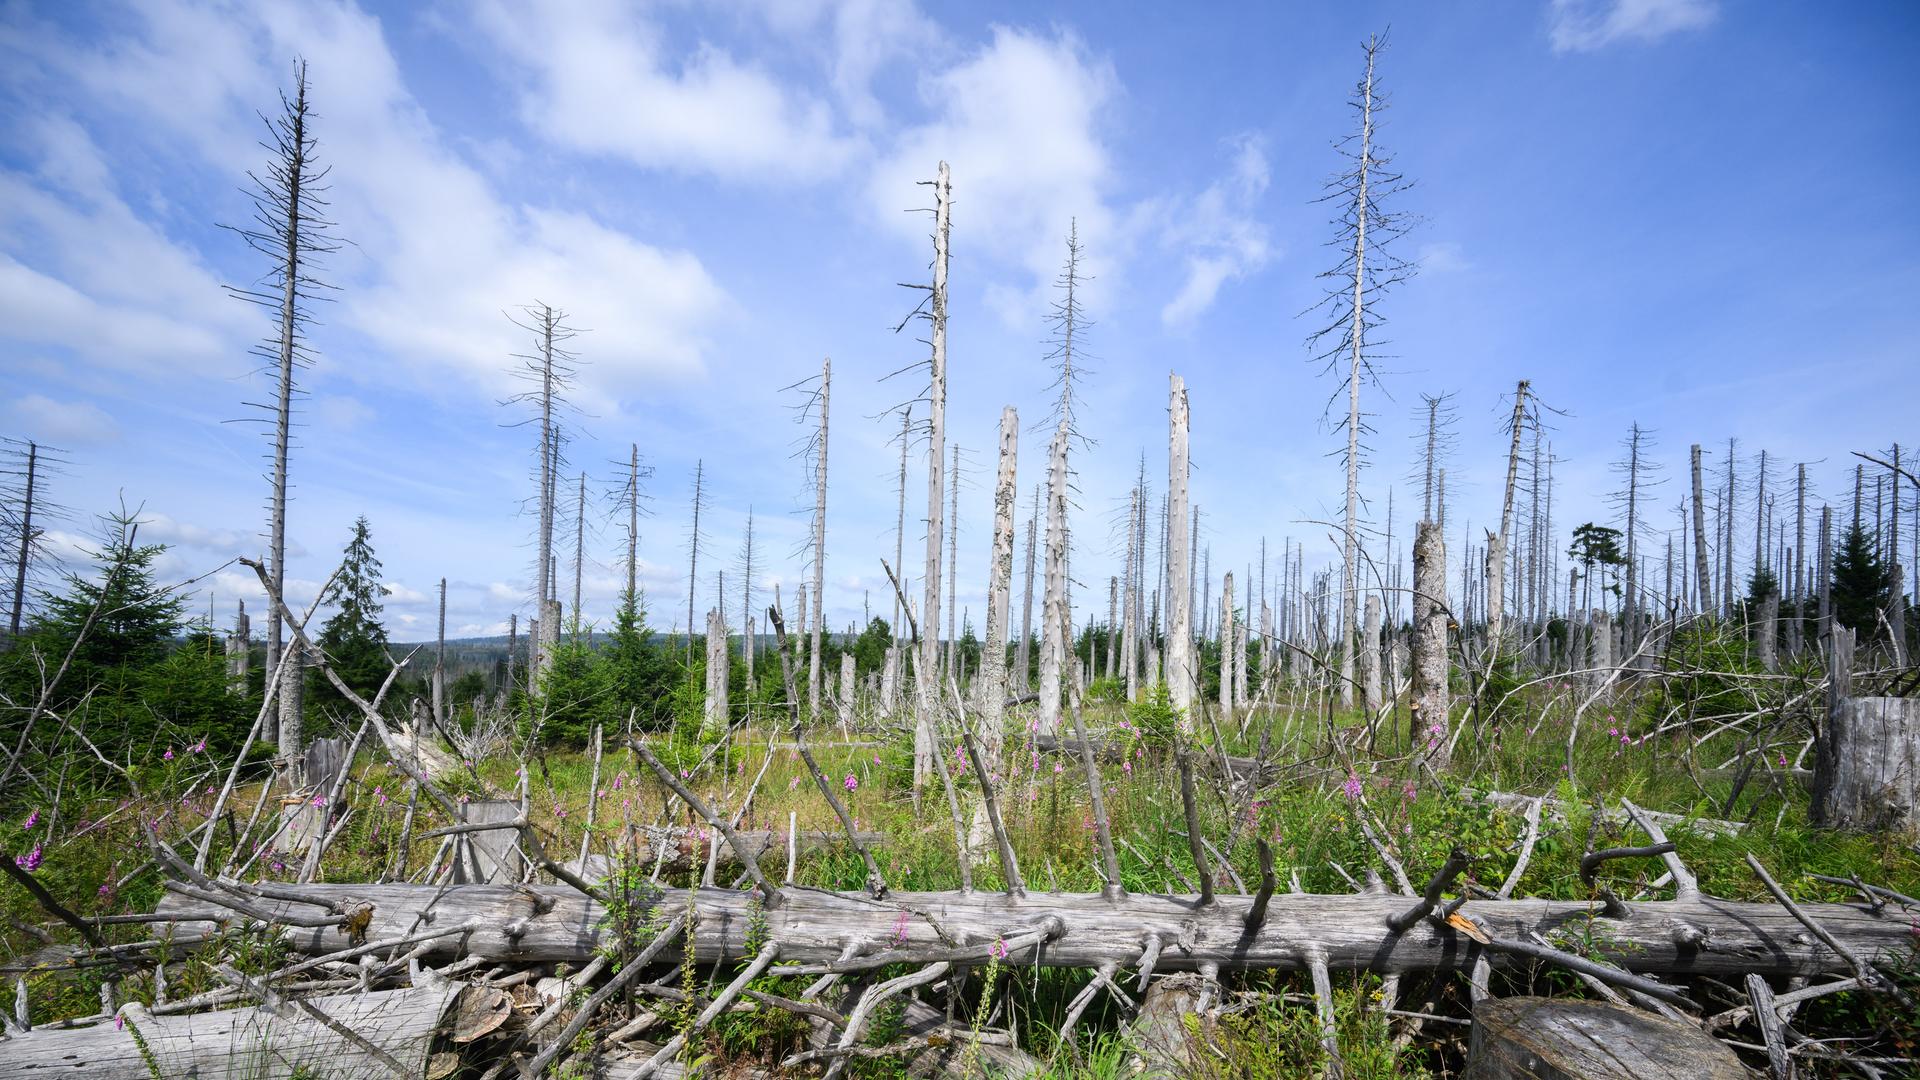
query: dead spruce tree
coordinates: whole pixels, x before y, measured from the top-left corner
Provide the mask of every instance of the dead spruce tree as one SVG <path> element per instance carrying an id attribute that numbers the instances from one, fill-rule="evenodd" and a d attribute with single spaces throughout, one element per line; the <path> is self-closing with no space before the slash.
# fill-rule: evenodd
<path id="1" fill-rule="evenodd" d="M 50 502 L 47 493 L 48 476 L 66 463 L 61 450 L 32 440 L 0 439 L 0 551 L 8 551 L 12 579 L 8 621 L 8 638 L 19 636 L 29 594 L 40 582 L 37 572 L 42 559 L 48 524 L 65 516 L 66 509 Z"/>
<path id="2" fill-rule="evenodd" d="M 1036 484 L 1033 490 L 1032 506 L 1028 516 L 1026 538 L 1021 636 L 1017 646 L 1015 661 L 1017 684 L 1024 692 L 1030 686 L 1032 623 L 1039 523 L 1043 485 Z"/>
<path id="3" fill-rule="evenodd" d="M 807 557 L 811 581 L 802 584 L 802 589 L 811 588 L 812 623 L 806 620 L 807 604 L 802 604 L 801 632 L 809 639 L 809 654 L 806 703 L 809 719 L 818 719 L 821 690 L 821 655 L 825 616 L 823 597 L 826 525 L 829 416 L 831 385 L 831 358 L 825 358 L 819 375 L 791 385 L 786 389 L 800 391 L 801 399 L 796 407 L 796 421 L 808 429 L 794 455 L 808 466 L 812 490 Z"/>
<path id="4" fill-rule="evenodd" d="M 1424 737 L 1438 767 L 1444 766 L 1449 741 L 1448 630 L 1453 617 L 1447 601 L 1445 544 L 1442 527 L 1435 521 L 1422 521 L 1417 525 L 1413 553 L 1413 611 L 1411 657 L 1411 746 L 1421 746 Z"/>
<path id="5" fill-rule="evenodd" d="M 742 601 L 741 614 L 742 652 L 746 670 L 748 687 L 754 685 L 754 672 L 756 657 L 754 606 L 755 580 L 761 569 L 757 561 L 754 510 L 750 504 L 746 521 L 742 546 L 735 563 L 736 575 L 740 580 Z"/>
<path id="6" fill-rule="evenodd" d="M 1000 424 L 997 474 L 994 498 L 995 508 L 989 569 L 987 618 L 977 699 L 981 719 L 980 728 L 989 765 L 1000 762 L 1004 737 L 1005 700 L 1009 695 L 1006 654 L 1013 554 L 1018 445 L 1018 417 L 1014 406 L 1004 406 Z"/>
<path id="7" fill-rule="evenodd" d="M 692 662 L 695 632 L 693 622 L 697 593 L 697 568 L 700 555 L 704 549 L 704 539 L 701 529 L 702 512 L 709 507 L 709 499 L 704 480 L 704 459 L 697 459 L 690 506 L 690 521 L 687 546 L 689 561 L 689 570 L 687 592 L 687 620 L 685 625 L 688 664 Z"/>
<path id="8" fill-rule="evenodd" d="M 252 353 L 266 362 L 272 402 L 246 404 L 264 411 L 271 430 L 268 553 L 269 575 L 276 590 L 284 588 L 289 456 L 297 369 L 311 365 L 312 355 L 306 334 L 312 302 L 327 299 L 332 287 L 314 275 L 320 258 L 339 249 L 326 216 L 325 182 L 329 170 L 317 165 L 306 62 L 297 60 L 292 98 L 282 92 L 280 112 L 272 119 L 263 118 L 269 136 L 263 145 L 271 155 L 264 174 L 248 173 L 254 220 L 246 225 L 224 226 L 240 236 L 250 249 L 269 260 L 269 270 L 251 287 L 228 286 L 229 294 L 274 312 L 274 333 L 254 347 Z M 300 717 L 282 709 L 276 739 L 284 757 L 300 754 Z M 268 612 L 266 671 L 277 674 L 285 627 L 276 613 Z M 264 695 L 271 701 L 280 688 L 271 676 Z"/>
<path id="9" fill-rule="evenodd" d="M 1182 734 L 1192 734 L 1196 695 L 1196 669 L 1192 628 L 1192 598 L 1189 584 L 1190 542 L 1185 523 L 1188 513 L 1188 401 L 1183 378 L 1176 373 L 1170 376 L 1169 485 L 1167 499 L 1167 540 L 1168 624 L 1166 630 L 1166 676 L 1170 701 L 1179 714 Z"/>
<path id="10" fill-rule="evenodd" d="M 1527 404 L 1530 384 L 1524 378 L 1517 383 L 1512 414 L 1507 423 L 1511 438 L 1498 532 L 1488 532 L 1485 562 L 1485 614 L 1487 622 L 1487 647 L 1490 657 L 1499 656 L 1505 640 L 1505 589 L 1507 554 L 1512 533 L 1516 487 L 1523 435 L 1529 423 Z"/>
<path id="11" fill-rule="evenodd" d="M 1065 265 L 1055 283 L 1058 294 L 1051 315 L 1053 349 L 1047 359 L 1053 363 L 1057 375 L 1050 389 L 1057 390 L 1052 417 L 1054 432 L 1049 448 L 1045 584 L 1040 675 L 1039 730 L 1049 735 L 1056 731 L 1060 714 L 1062 679 L 1067 677 L 1072 636 L 1069 569 L 1070 444 L 1075 441 L 1089 445 L 1076 424 L 1076 380 L 1085 373 L 1077 364 L 1077 337 L 1087 325 L 1078 294 L 1083 277 L 1080 267 L 1085 252 L 1077 236 L 1077 220 L 1070 222 Z"/>
<path id="12" fill-rule="evenodd" d="M 536 458 L 537 522 L 535 576 L 537 582 L 535 623 L 530 629 L 529 691 L 536 694 L 550 658 L 548 648 L 557 638 L 558 618 L 552 578 L 557 480 L 563 463 L 560 447 L 563 427 L 560 416 L 570 408 L 566 395 L 577 373 L 577 357 L 566 345 L 578 332 L 566 323 L 566 313 L 538 301 L 521 309 L 522 317 L 507 316 L 512 323 L 532 336 L 532 350 L 513 355 L 519 362 L 511 374 L 529 388 L 507 398 L 501 404 L 529 407 L 533 414 L 510 425 L 535 427 L 538 443 Z"/>
<path id="13" fill-rule="evenodd" d="M 1703 488 L 1702 446 L 1696 442 L 1690 446 L 1690 468 L 1694 549 L 1694 571 L 1696 580 L 1698 613 L 1711 614 L 1713 610 L 1712 585 L 1705 519 L 1705 506 Z"/>
<path id="14" fill-rule="evenodd" d="M 1341 252 L 1339 263 L 1319 276 L 1331 284 L 1315 309 L 1325 311 L 1328 320 L 1309 337 L 1309 346 L 1319 349 L 1314 358 L 1326 372 L 1341 375 L 1326 410 L 1344 394 L 1347 406 L 1339 426 L 1344 432 L 1345 500 L 1342 529 L 1342 581 L 1340 603 L 1340 693 L 1343 706 L 1353 702 L 1354 635 L 1357 629 L 1359 520 L 1363 422 L 1360 398 L 1362 383 L 1379 384 L 1372 362 L 1372 335 L 1382 322 L 1375 306 L 1387 290 L 1411 274 L 1413 267 L 1392 254 L 1391 244 L 1410 224 L 1404 213 L 1386 209 L 1383 203 L 1406 187 L 1401 175 L 1391 170 L 1391 158 L 1375 144 L 1376 126 L 1386 103 L 1377 86 L 1375 67 L 1386 41 L 1373 35 L 1363 46 L 1364 72 L 1354 91 L 1352 105 L 1358 120 L 1358 129 L 1335 145 L 1350 165 L 1330 181 L 1322 200 L 1339 206 L 1332 246 Z"/>

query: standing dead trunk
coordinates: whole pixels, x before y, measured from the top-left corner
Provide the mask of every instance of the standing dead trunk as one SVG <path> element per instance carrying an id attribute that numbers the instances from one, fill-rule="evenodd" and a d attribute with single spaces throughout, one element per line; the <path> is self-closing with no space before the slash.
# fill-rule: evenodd
<path id="1" fill-rule="evenodd" d="M 980 715 L 979 733 L 991 767 L 1000 760 L 1004 737 L 1004 702 L 1010 691 L 1006 665 L 1007 628 L 1010 620 L 1010 592 L 1013 556 L 1014 504 L 1016 493 L 1018 438 L 1018 415 L 1013 406 L 1006 406 L 1001 415 L 991 560 L 989 570 L 987 619 L 976 708 Z"/>
<path id="2" fill-rule="evenodd" d="M 1042 485 L 1035 485 L 1027 529 L 1021 634 L 1016 650 L 1015 671 L 1010 683 L 1025 691 L 1031 684 L 1031 661 L 1032 623 L 1038 540 L 1038 523 L 1040 516 Z"/>
<path id="3" fill-rule="evenodd" d="M 943 538 L 946 383 L 949 240 L 950 220 L 950 171 L 947 163 L 941 160 L 933 186 L 935 199 L 934 261 L 930 302 L 929 417 L 927 525 L 923 582 L 924 604 L 920 617 L 922 632 L 915 678 L 920 681 L 936 679 L 939 662 L 939 618 L 941 607 L 941 543 Z M 930 760 L 933 719 L 924 706 L 934 695 L 924 690 L 915 694 L 921 706 L 916 717 L 916 761 L 915 804 L 924 778 L 937 763 Z"/>
<path id="4" fill-rule="evenodd" d="M 545 603 L 541 618 L 537 620 L 534 629 L 534 655 L 532 677 L 536 686 L 542 684 L 546 673 L 550 670 L 554 660 L 554 652 L 559 642 L 560 626 L 562 619 L 560 602 L 550 597 Z"/>
<path id="5" fill-rule="evenodd" d="M 304 696 L 307 660 L 304 649 L 295 641 L 285 647 L 294 654 L 287 662 L 278 697 L 279 740 L 278 747 L 281 759 L 297 765 L 304 753 Z"/>
<path id="6" fill-rule="evenodd" d="M 1176 374 L 1170 376 L 1170 412 L 1168 518 L 1168 579 L 1171 584 L 1166 652 L 1167 677 L 1171 704 L 1179 712 L 1181 733 L 1192 734 L 1195 699 L 1195 670 L 1191 621 L 1191 594 L 1188 587 L 1191 552 L 1185 524 L 1188 516 L 1188 401 L 1183 379 Z"/>
<path id="7" fill-rule="evenodd" d="M 1139 587 L 1137 576 L 1143 554 L 1136 541 L 1140 533 L 1140 515 L 1142 511 L 1141 489 L 1137 485 L 1131 493 L 1128 523 L 1128 538 L 1125 567 L 1123 627 L 1121 635 L 1121 657 L 1127 701 L 1132 701 L 1138 698 L 1138 639 L 1137 611 L 1139 604 Z"/>
<path id="8" fill-rule="evenodd" d="M 709 739 L 716 738 L 727 730 L 729 719 L 728 691 L 729 653 L 727 642 L 727 627 L 718 609 L 710 609 L 706 633 L 706 695 L 703 713 L 703 736 Z"/>
<path id="9" fill-rule="evenodd" d="M 853 723 L 856 699 L 856 662 L 852 651 L 841 653 L 838 692 L 838 718 L 843 734 L 850 732 Z"/>
<path id="10" fill-rule="evenodd" d="M 1382 643 L 1382 607 L 1378 593 L 1369 593 L 1366 600 L 1360 658 L 1364 708 L 1369 722 L 1380 714 L 1383 704 Z"/>
<path id="11" fill-rule="evenodd" d="M 1702 447 L 1698 444 L 1691 444 L 1690 459 L 1695 558 L 1695 573 L 1697 584 L 1699 610 L 1700 614 L 1711 614 L 1713 610 L 1711 579 L 1706 531 L 1702 468 Z"/>
<path id="12" fill-rule="evenodd" d="M 1222 605 L 1219 644 L 1221 655 L 1219 697 L 1224 721 L 1231 724 L 1235 717 L 1237 678 L 1233 645 L 1235 639 L 1234 576 L 1230 570 L 1223 575 Z"/>
<path id="13" fill-rule="evenodd" d="M 809 662 L 808 691 L 808 706 L 810 717 L 818 718 L 821 683 L 821 654 L 825 615 L 823 590 L 825 553 L 831 360 L 826 357 L 822 366 L 818 399 L 819 423 L 817 435 L 815 473 L 815 503 L 812 527 L 812 596 L 813 616 Z"/>
<path id="14" fill-rule="evenodd" d="M 242 599 L 238 604 L 234 628 L 226 642 L 227 673 L 230 692 L 244 696 L 248 689 L 251 645 L 250 622 Z"/>
<path id="15" fill-rule="evenodd" d="M 18 545 L 9 624 L 9 638 L 18 638 L 21 629 L 29 566 L 36 536 L 33 520 L 38 475 L 39 445 L 29 439 L 26 445 L 23 494 L 18 530 Z"/>
<path id="16" fill-rule="evenodd" d="M 1069 646 L 1070 625 L 1066 594 L 1066 571 L 1067 431 L 1064 422 L 1056 431 L 1050 447 L 1049 466 L 1047 540 L 1042 632 L 1042 651 L 1040 659 L 1038 724 L 1040 733 L 1052 735 L 1056 732 L 1060 716 L 1062 683 Z"/>
<path id="17" fill-rule="evenodd" d="M 1754 629 L 1756 637 L 1758 659 L 1764 671 L 1771 674 L 1778 672 L 1778 621 L 1780 598 L 1777 590 L 1769 590 L 1762 604 Z"/>
<path id="18" fill-rule="evenodd" d="M 947 600 L 946 615 L 947 623 L 944 644 L 944 671 L 958 679 L 958 636 L 956 622 L 960 607 L 957 597 L 957 566 L 958 502 L 961 447 L 957 442 L 952 446 L 951 463 L 948 479 L 947 548 L 946 566 L 947 582 L 945 593 Z"/>
<path id="19" fill-rule="evenodd" d="M 1506 557 L 1512 532 L 1512 520 L 1522 436 L 1526 426 L 1526 404 L 1529 388 L 1528 380 L 1520 380 L 1516 388 L 1513 414 L 1510 419 L 1511 438 L 1498 534 L 1489 533 L 1486 560 L 1486 614 L 1488 633 L 1487 649 L 1496 655 L 1502 651 L 1505 637 L 1505 585 Z"/>
<path id="20" fill-rule="evenodd" d="M 1449 705 L 1447 641 L 1450 619 L 1447 600 L 1444 538 L 1439 523 L 1424 521 L 1416 526 L 1413 560 L 1414 568 L 1411 716 L 1413 745 L 1418 746 L 1423 738 L 1434 736 L 1429 744 L 1437 758 L 1436 767 L 1445 764 Z"/>
<path id="21" fill-rule="evenodd" d="M 447 720 L 445 653 L 446 594 L 447 588 L 446 579 L 442 578 L 439 583 L 438 596 L 438 612 L 435 663 L 431 680 L 431 703 L 435 720 L 439 725 L 444 726 Z"/>

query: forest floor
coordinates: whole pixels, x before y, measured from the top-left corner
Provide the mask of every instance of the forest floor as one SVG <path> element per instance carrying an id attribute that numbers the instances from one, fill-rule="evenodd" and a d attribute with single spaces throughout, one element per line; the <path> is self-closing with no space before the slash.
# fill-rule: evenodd
<path id="1" fill-rule="evenodd" d="M 1272 844 L 1279 880 L 1316 893 L 1349 893 L 1370 868 L 1395 884 L 1369 830 L 1418 886 L 1457 845 L 1475 856 L 1469 881 L 1497 889 L 1520 858 L 1527 826 L 1525 803 L 1484 798 L 1493 791 L 1551 800 L 1514 896 L 1590 900 L 1578 868 L 1584 851 L 1647 842 L 1618 812 L 1623 798 L 1651 811 L 1744 823 L 1738 833 L 1678 824 L 1667 829 L 1708 896 L 1765 902 L 1769 896 L 1744 859 L 1752 851 L 1797 900 L 1849 901 L 1855 891 L 1815 877 L 1857 878 L 1911 895 L 1920 892 L 1920 851 L 1908 836 L 1830 832 L 1810 825 L 1804 777 L 1794 772 L 1807 734 L 1783 724 L 1759 742 L 1752 726 L 1656 725 L 1657 705 L 1624 699 L 1580 709 L 1581 693 L 1550 682 L 1512 697 L 1500 712 L 1468 727 L 1442 774 L 1417 765 L 1402 711 L 1370 730 L 1360 716 L 1263 709 L 1241 724 L 1202 725 L 1203 752 L 1255 755 L 1264 735 L 1277 771 L 1243 810 L 1202 782 L 1201 815 L 1239 878 L 1257 881 L 1256 838 Z M 45 851 L 35 877 L 66 905 L 86 917 L 153 911 L 162 888 L 145 857 L 139 822 L 178 837 L 202 820 L 225 773 L 224 764 L 184 751 L 136 765 L 129 774 L 141 794 L 63 799 L 64 841 Z M 961 885 L 952 818 L 937 777 L 914 806 L 910 734 L 871 727 L 848 738 L 833 724 L 814 732 L 813 752 L 862 830 L 884 835 L 876 856 L 895 891 L 955 889 Z M 1147 893 L 1193 892 L 1177 770 L 1141 707 L 1090 701 L 1085 718 L 1092 732 L 1125 745 L 1125 759 L 1102 767 L 1125 888 Z M 611 735 L 597 770 L 590 751 L 552 751 L 527 763 L 528 811 L 557 859 L 579 852 L 592 800 L 594 851 L 604 851 L 628 825 L 701 824 Z M 1008 773 L 1000 783 L 1009 832 L 1030 890 L 1093 892 L 1102 887 L 1085 779 L 1076 758 L 1034 750 L 1030 733 L 1007 739 Z M 689 786 L 730 815 L 753 790 L 743 827 L 840 829 L 792 747 L 790 729 L 747 722 L 701 766 L 685 754 Z M 1066 1047 L 1055 1038 L 1069 1002 L 1090 977 L 1086 971 L 1008 967 L 994 985 L 1000 1019 L 1056 1076 L 1130 1076 L 1123 1019 L 1102 995 Z M 1234 1001 L 1203 1062 L 1220 1075 L 1318 1076 L 1324 1059 L 1305 974 L 1261 973 L 1234 981 Z M 1443 1076 L 1459 1068 L 1467 1027 L 1429 1021 L 1417 1033 L 1380 1010 L 1377 976 L 1335 972 L 1336 1007 L 1347 1076 Z M 395 875 L 407 812 L 407 779 L 363 751 L 351 792 L 352 812 L 315 874 L 316 881 L 365 882 Z M 766 1012 L 721 1018 L 698 1049 L 712 1061 L 771 1065 L 804 1042 L 805 1025 Z M 1876 1034 L 1881 1052 L 1914 1052 L 1920 1023 L 1867 994 L 1841 994 L 1815 1001 L 1802 1016 L 1810 1028 Z M 27 997 L 35 1024 L 98 1012 L 98 968 L 77 973 L 43 965 L 28 974 Z M 0 947 L 13 967 L 62 934 L 22 889 L 0 888 Z M 1457 1019 L 1468 1015 L 1464 979 L 1439 975 L 1402 980 L 1401 1008 Z M 839 844 L 800 859 L 795 881 L 835 890 L 860 889 L 867 871 L 856 853 Z M 1609 862 L 1600 879 L 1622 897 L 1667 898 L 1657 858 Z M 1495 993 L 1588 994 L 1565 972 L 1539 965 L 1496 973 Z M 451 786 L 468 798 L 520 789 L 518 762 L 485 760 Z M 244 876 L 288 880 L 299 872 L 298 861 L 263 848 Z M 180 997 L 218 983 L 191 960 L 169 969 L 172 995 Z M 988 852 L 971 865 L 975 889 L 999 887 L 998 861 Z M 437 851 L 417 827 L 405 861 L 417 875 Z M 138 940 L 153 928 L 136 924 L 103 926 L 108 940 Z M 686 885 L 703 867 L 703 850 L 662 880 Z M 888 1059 L 863 1059 L 854 1076 L 898 1075 Z M 250 788 L 232 809 L 241 823 L 252 810 Z M 868 1042 L 882 1046 L 889 1034 L 884 1017 Z M 120 991 L 135 999 L 155 988 L 125 984 Z M 1920 962 L 1909 957 L 1905 979 L 1920 979 Z M 1223 870 L 1222 891 L 1239 891 Z"/>

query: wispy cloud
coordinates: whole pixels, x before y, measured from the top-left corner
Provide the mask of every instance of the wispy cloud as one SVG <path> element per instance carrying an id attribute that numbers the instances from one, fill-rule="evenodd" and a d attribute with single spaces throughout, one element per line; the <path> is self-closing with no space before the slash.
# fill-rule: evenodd
<path id="1" fill-rule="evenodd" d="M 1718 16 L 1718 0 L 1552 0 L 1550 11 L 1550 39 L 1555 52 L 1593 51 L 1623 40 L 1652 42 L 1683 31 L 1700 29 L 1714 22 Z"/>
<path id="2" fill-rule="evenodd" d="M 1267 227 L 1254 214 L 1254 207 L 1269 185 L 1269 165 L 1263 144 L 1256 136 L 1244 135 L 1229 141 L 1233 149 L 1231 171 L 1192 199 L 1171 204 L 1163 236 L 1170 245 L 1186 252 L 1186 274 L 1180 290 L 1161 310 L 1162 323 L 1172 326 L 1188 324 L 1210 307 L 1224 283 L 1238 279 L 1266 265 L 1273 255 Z"/>

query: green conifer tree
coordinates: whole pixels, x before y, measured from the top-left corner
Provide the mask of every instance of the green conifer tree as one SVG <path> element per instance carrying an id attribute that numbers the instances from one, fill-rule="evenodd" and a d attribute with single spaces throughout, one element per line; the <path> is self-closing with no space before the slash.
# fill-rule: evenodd
<path id="1" fill-rule="evenodd" d="M 1832 597 L 1833 615 L 1839 624 L 1855 630 L 1863 641 L 1881 634 L 1880 613 L 1891 603 L 1893 579 L 1892 569 L 1880 557 L 1872 534 L 1857 523 L 1843 533 L 1833 559 Z"/>
<path id="2" fill-rule="evenodd" d="M 350 539 L 344 550 L 341 570 L 322 600 L 338 609 L 324 624 L 317 641 L 333 671 L 358 694 L 370 699 L 387 676 L 391 666 L 387 635 L 381 620 L 383 598 L 391 591 L 381 584 L 382 566 L 371 544 L 369 523 L 364 515 L 356 520 Z M 312 672 L 308 695 L 316 704 L 343 704 L 345 699 L 320 672 Z"/>

